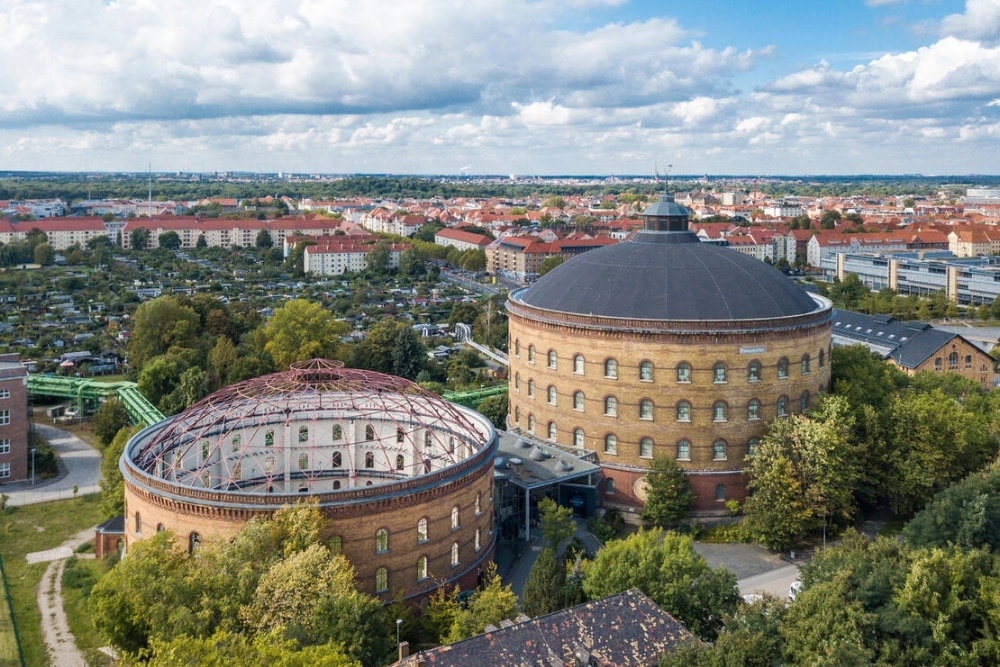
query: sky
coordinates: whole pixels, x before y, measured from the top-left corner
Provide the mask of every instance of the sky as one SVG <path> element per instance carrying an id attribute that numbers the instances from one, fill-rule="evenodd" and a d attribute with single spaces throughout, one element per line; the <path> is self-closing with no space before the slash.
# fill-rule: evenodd
<path id="1" fill-rule="evenodd" d="M 0 170 L 201 172 L 591 175 L 707 174 L 711 175 L 1000 174 L 1000 0 L 757 0 L 58 0 L 0 0 Z"/>

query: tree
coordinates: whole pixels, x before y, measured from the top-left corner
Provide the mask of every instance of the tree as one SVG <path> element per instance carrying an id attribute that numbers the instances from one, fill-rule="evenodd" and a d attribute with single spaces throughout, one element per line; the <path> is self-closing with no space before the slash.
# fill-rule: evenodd
<path id="1" fill-rule="evenodd" d="M 332 644 L 343 646 L 348 657 L 358 660 L 363 667 L 379 667 L 393 663 L 395 651 L 394 617 L 390 618 L 383 603 L 378 599 L 355 590 L 353 585 L 337 594 L 325 597 L 318 604 L 314 619 L 315 631 L 320 638 Z"/>
<path id="2" fill-rule="evenodd" d="M 559 196 L 553 196 L 545 200 L 542 205 L 543 208 L 547 208 L 552 207 L 561 209 L 565 208 L 566 204 L 565 200 Z"/>
<path id="3" fill-rule="evenodd" d="M 544 497 L 538 504 L 541 528 L 544 544 L 558 551 L 561 543 L 572 537 L 576 529 L 572 508 L 559 506 L 551 497 Z"/>
<path id="4" fill-rule="evenodd" d="M 173 402 L 164 400 L 178 387 L 182 375 L 188 368 L 186 361 L 175 355 L 167 354 L 156 357 L 144 365 L 139 375 L 137 384 L 139 390 L 150 402 L 159 407 L 165 412 L 170 413 Z"/>
<path id="5" fill-rule="evenodd" d="M 566 259 L 560 255 L 554 255 L 543 260 L 538 269 L 538 275 L 543 276 L 553 269 L 562 264 Z"/>
<path id="6" fill-rule="evenodd" d="M 735 576 L 724 568 L 711 568 L 705 559 L 694 551 L 692 538 L 674 533 L 665 533 L 660 529 L 643 530 L 624 539 L 610 541 L 585 568 L 584 589 L 591 600 L 616 594 L 633 587 L 638 588 L 666 611 L 682 622 L 695 634 L 707 641 L 713 641 L 722 625 L 724 616 L 733 612 L 740 601 Z"/>
<path id="7" fill-rule="evenodd" d="M 159 247 L 168 250 L 176 250 L 181 249 L 182 241 L 178 233 L 173 230 L 161 233 L 158 238 Z"/>
<path id="8" fill-rule="evenodd" d="M 974 473 L 939 493 L 906 524 L 904 531 L 907 543 L 915 547 L 943 547 L 952 543 L 966 549 L 986 548 L 1000 553 L 1000 464 L 993 463 L 987 470 Z"/>
<path id="9" fill-rule="evenodd" d="M 33 254 L 34 262 L 43 266 L 49 266 L 55 261 L 55 250 L 52 245 L 46 242 L 43 242 L 35 246 Z"/>
<path id="10" fill-rule="evenodd" d="M 499 627 L 502 621 L 514 618 L 518 612 L 517 598 L 509 584 L 505 586 L 497 572 L 495 564 L 490 564 L 483 586 L 474 593 L 466 608 L 460 608 L 456 611 L 447 639 L 447 644 L 485 632 L 486 625 L 494 625 Z"/>
<path id="11" fill-rule="evenodd" d="M 414 277 L 422 276 L 426 274 L 426 258 L 422 252 L 416 248 L 412 248 L 401 254 L 400 261 L 400 270 L 403 274 Z"/>
<path id="12" fill-rule="evenodd" d="M 825 211 L 822 216 L 820 222 L 820 227 L 827 230 L 835 228 L 836 224 L 842 217 L 840 211 L 834 209 Z"/>
<path id="13" fill-rule="evenodd" d="M 176 414 L 195 403 L 209 393 L 208 376 L 200 367 L 193 366 L 183 371 L 179 377 L 177 386 L 162 401 L 164 411 L 170 414 Z"/>
<path id="14" fill-rule="evenodd" d="M 509 408 L 509 401 L 506 395 L 501 394 L 487 397 L 476 406 L 476 410 L 491 420 L 494 426 L 499 429 L 506 429 L 506 424 Z"/>
<path id="15" fill-rule="evenodd" d="M 340 340 L 348 331 L 348 326 L 344 323 L 336 321 L 331 313 L 323 309 L 319 304 L 301 299 L 295 299 L 287 302 L 276 310 L 264 329 L 265 349 L 271 356 L 279 369 L 287 369 L 292 363 L 316 358 L 339 359 L 342 347 Z"/>
<path id="16" fill-rule="evenodd" d="M 129 439 L 140 430 L 141 426 L 133 427 L 125 426 L 118 431 L 103 452 L 100 471 L 101 475 L 99 483 L 101 494 L 101 514 L 103 518 L 108 519 L 123 515 L 125 510 L 124 503 L 124 484 L 119 465 L 121 456 Z"/>
<path id="17" fill-rule="evenodd" d="M 374 247 L 367 255 L 367 269 L 373 273 L 380 275 L 388 273 L 390 269 L 390 251 L 388 242 L 381 240 L 376 243 Z"/>
<path id="18" fill-rule="evenodd" d="M 798 415 L 773 421 L 749 463 L 751 495 L 745 504 L 746 528 L 769 548 L 784 549 L 791 546 L 807 532 L 824 525 L 828 519 L 835 524 L 848 525 L 852 520 L 856 509 L 853 493 L 859 474 L 857 456 L 850 445 L 849 436 L 853 421 L 846 399 L 827 395 L 810 416 Z"/>
<path id="19" fill-rule="evenodd" d="M 407 325 L 389 316 L 380 320 L 366 332 L 365 338 L 352 349 L 351 366 L 392 374 L 394 370 L 394 351 L 396 347 L 398 338 L 402 335 L 402 331 Z"/>
<path id="20" fill-rule="evenodd" d="M 111 398 L 103 402 L 94 414 L 91 420 L 91 429 L 97 437 L 101 445 L 107 447 L 120 430 L 130 425 L 129 415 L 123 403 L 116 398 Z"/>
<path id="21" fill-rule="evenodd" d="M 209 367 L 217 379 L 216 387 L 228 384 L 230 376 L 231 370 L 239 360 L 239 354 L 237 349 L 233 342 L 226 336 L 218 336 L 216 344 L 209 354 Z"/>
<path id="22" fill-rule="evenodd" d="M 255 240 L 255 246 L 258 248 L 271 248 L 273 245 L 273 241 L 270 232 L 266 229 L 261 229 L 258 233 Z"/>
<path id="23" fill-rule="evenodd" d="M 178 356 L 187 357 L 190 363 L 200 332 L 200 317 L 190 306 L 182 305 L 175 297 L 165 296 L 142 303 L 137 309 L 133 319 L 132 337 L 128 347 L 129 363 L 132 368 L 143 369 L 147 363 L 155 357 L 168 353 Z"/>
<path id="24" fill-rule="evenodd" d="M 787 611 L 785 601 L 771 596 L 765 596 L 759 600 L 741 607 L 738 612 L 726 618 L 723 628 L 715 642 L 711 644 L 695 641 L 688 642 L 675 651 L 666 653 L 657 667 L 777 667 L 783 664 L 782 657 L 784 643 L 781 638 L 780 629 Z"/>
<path id="25" fill-rule="evenodd" d="M 426 351 L 422 343 L 410 326 L 403 325 L 399 330 L 394 343 L 391 356 L 393 374 L 414 381 L 426 364 Z"/>
<path id="26" fill-rule="evenodd" d="M 561 558 L 557 558 L 555 550 L 552 546 L 546 546 L 540 553 L 529 573 L 522 595 L 522 608 L 525 614 L 532 617 L 537 617 L 558 610 L 562 608 L 562 592 L 566 585 L 566 566 Z"/>
<path id="27" fill-rule="evenodd" d="M 207 248 L 207 241 L 204 234 L 199 234 L 198 238 L 195 245 L 195 249 L 202 249 Z"/>
<path id="28" fill-rule="evenodd" d="M 145 664 L 149 667 L 189 667 L 193 665 L 206 667 L 360 667 L 360 663 L 346 655 L 342 645 L 333 642 L 320 646 L 301 646 L 293 640 L 285 638 L 281 632 L 275 632 L 250 638 L 233 632 L 221 630 L 209 637 L 194 637 L 183 635 L 167 641 L 153 641 L 151 657 Z"/>
<path id="29" fill-rule="evenodd" d="M 150 237 L 150 233 L 149 230 L 143 227 L 137 227 L 130 232 L 130 240 L 131 248 L 137 250 L 147 249 Z"/>
<path id="30" fill-rule="evenodd" d="M 644 526 L 667 528 L 681 524 L 686 518 L 695 501 L 695 497 L 690 488 L 689 480 L 683 471 L 678 467 L 673 458 L 665 455 L 658 455 L 654 459 L 645 480 L 646 490 L 646 504 L 640 515 Z"/>

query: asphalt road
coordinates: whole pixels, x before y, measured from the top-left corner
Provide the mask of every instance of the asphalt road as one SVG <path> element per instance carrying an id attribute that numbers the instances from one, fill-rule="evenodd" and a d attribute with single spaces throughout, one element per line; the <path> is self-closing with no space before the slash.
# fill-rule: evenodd
<path id="1" fill-rule="evenodd" d="M 43 480 L 36 478 L 34 486 L 28 481 L 2 484 L 0 491 L 9 496 L 8 505 L 13 506 L 27 505 L 74 497 L 73 488 L 77 486 L 77 493 L 82 494 L 96 493 L 100 490 L 98 484 L 100 473 L 101 453 L 71 433 L 55 427 L 35 422 L 34 428 L 59 455 L 59 474 L 54 478 Z"/>
<path id="2" fill-rule="evenodd" d="M 741 595 L 761 594 L 766 593 L 782 599 L 787 597 L 791 583 L 799 578 L 799 569 L 797 565 L 789 565 L 778 569 L 769 571 L 737 581 Z"/>

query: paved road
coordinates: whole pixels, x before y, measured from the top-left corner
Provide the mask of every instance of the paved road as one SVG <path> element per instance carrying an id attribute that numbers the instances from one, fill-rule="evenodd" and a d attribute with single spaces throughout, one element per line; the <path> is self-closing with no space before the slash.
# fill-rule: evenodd
<path id="1" fill-rule="evenodd" d="M 29 481 L 10 483 L 0 486 L 0 492 L 9 496 L 8 505 L 15 506 L 40 503 L 73 497 L 73 489 L 75 485 L 79 494 L 95 493 L 99 491 L 98 482 L 100 474 L 101 453 L 71 433 L 55 427 L 35 422 L 35 428 L 39 433 L 59 455 L 59 474 L 54 478 L 43 480 L 36 478 L 34 486 Z"/>
<path id="2" fill-rule="evenodd" d="M 776 597 L 783 599 L 787 597 L 791 583 L 799 578 L 799 569 L 797 565 L 789 565 L 781 568 L 739 580 L 738 584 L 741 595 L 746 595 L 767 593 Z"/>

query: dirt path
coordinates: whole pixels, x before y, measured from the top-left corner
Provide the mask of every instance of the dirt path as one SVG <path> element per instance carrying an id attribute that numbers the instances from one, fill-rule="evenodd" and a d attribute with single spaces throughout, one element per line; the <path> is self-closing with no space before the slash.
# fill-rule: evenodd
<path id="1" fill-rule="evenodd" d="M 92 528 L 81 532 L 67 540 L 58 548 L 42 552 L 34 552 L 26 556 L 28 562 L 50 562 L 37 590 L 37 601 L 41 616 L 41 626 L 50 661 L 51 667 L 87 667 L 87 662 L 77 648 L 72 634 L 69 628 L 63 604 L 62 587 L 62 576 L 66 561 L 77 547 L 91 539 L 94 533 Z"/>

